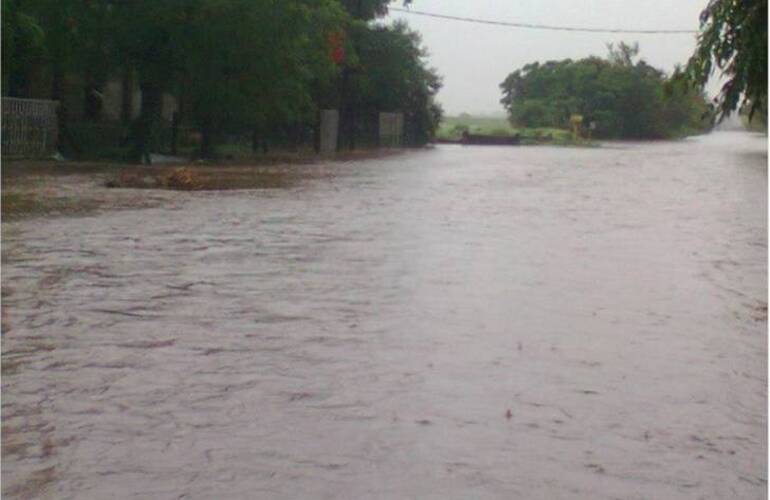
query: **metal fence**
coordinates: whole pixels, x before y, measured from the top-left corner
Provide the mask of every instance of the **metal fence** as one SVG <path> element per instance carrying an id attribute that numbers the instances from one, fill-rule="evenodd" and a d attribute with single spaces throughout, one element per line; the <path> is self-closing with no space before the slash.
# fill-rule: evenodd
<path id="1" fill-rule="evenodd" d="M 404 131 L 404 118 L 403 113 L 391 113 L 381 112 L 379 115 L 379 147 L 393 147 L 397 148 L 402 146 Z"/>
<path id="2" fill-rule="evenodd" d="M 57 101 L 32 99 L 8 98 L 2 97 L 2 157 L 42 157 L 54 153 L 57 143 Z"/>

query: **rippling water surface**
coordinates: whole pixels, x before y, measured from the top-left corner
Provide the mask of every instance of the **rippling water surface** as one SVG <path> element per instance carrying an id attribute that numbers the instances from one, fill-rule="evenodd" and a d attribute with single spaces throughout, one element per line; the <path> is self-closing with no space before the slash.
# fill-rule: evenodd
<path id="1" fill-rule="evenodd" d="M 333 175 L 313 178 L 284 189 L 173 193 L 161 207 L 3 223 L 3 498 L 294 499 L 767 498 L 767 178 L 765 137 L 739 133 L 718 133 L 675 143 L 614 144 L 594 149 L 445 146 L 384 159 L 326 165 Z"/>

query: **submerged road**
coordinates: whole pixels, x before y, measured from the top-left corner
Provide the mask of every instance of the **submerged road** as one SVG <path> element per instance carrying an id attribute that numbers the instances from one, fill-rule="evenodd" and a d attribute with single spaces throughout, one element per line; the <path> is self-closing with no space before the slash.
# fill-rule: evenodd
<path id="1" fill-rule="evenodd" d="M 679 142 L 609 144 L 601 148 L 444 146 L 383 159 L 325 165 L 331 173 L 279 189 L 172 193 L 156 208 L 104 211 L 84 217 L 37 218 L 3 224 L 2 498 L 131 499 L 752 499 L 767 498 L 767 138 L 745 133 L 716 133 Z"/>

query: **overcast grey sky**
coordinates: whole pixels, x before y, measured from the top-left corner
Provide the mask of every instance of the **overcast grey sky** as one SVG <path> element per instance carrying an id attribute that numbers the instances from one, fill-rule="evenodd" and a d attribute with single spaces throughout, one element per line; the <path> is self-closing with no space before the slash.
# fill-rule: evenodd
<path id="1" fill-rule="evenodd" d="M 607 52 L 606 44 L 610 42 L 639 42 L 642 58 L 652 65 L 670 72 L 677 63 L 685 63 L 695 48 L 695 34 L 659 35 L 626 35 L 559 32 L 473 24 L 393 12 L 384 20 L 405 19 L 414 30 L 421 33 L 424 44 L 430 52 L 429 63 L 438 69 L 444 80 L 444 86 L 438 97 L 447 114 L 469 113 L 502 113 L 499 85 L 509 73 L 530 62 L 569 58 L 576 59 L 592 55 L 604 56 Z M 708 0 L 414 0 L 410 9 L 447 15 L 513 22 L 596 28 L 653 29 L 697 29 L 699 14 Z M 393 7 L 403 7 L 399 0 L 392 3 Z M 710 85 L 708 91 L 713 92 L 716 85 Z"/>

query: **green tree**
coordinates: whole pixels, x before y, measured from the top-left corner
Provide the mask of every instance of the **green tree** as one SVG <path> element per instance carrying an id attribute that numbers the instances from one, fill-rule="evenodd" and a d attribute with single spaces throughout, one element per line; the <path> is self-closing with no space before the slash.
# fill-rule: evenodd
<path id="1" fill-rule="evenodd" d="M 213 151 L 213 142 L 218 132 L 250 129 L 259 134 L 267 134 L 268 123 L 272 126 L 312 119 L 316 111 L 311 94 L 311 81 L 330 79 L 334 72 L 332 62 L 326 53 L 326 35 L 340 28 L 345 15 L 332 0 L 207 0 L 186 23 L 187 35 L 182 37 L 184 65 L 182 91 L 192 119 L 203 130 L 202 154 L 209 157 Z"/>
<path id="2" fill-rule="evenodd" d="M 15 97 L 29 97 L 30 87 L 30 82 L 34 68 L 44 60 L 46 39 L 44 30 L 33 16 L 23 10 L 19 0 L 2 0 L 2 82 L 3 94 Z"/>
<path id="3" fill-rule="evenodd" d="M 149 160 L 148 152 L 157 140 L 157 130 L 161 115 L 164 92 L 175 92 L 183 68 L 183 45 L 185 36 L 189 34 L 189 20 L 199 9 L 203 0 L 165 0 L 161 2 L 150 0 L 124 0 L 111 2 L 112 6 L 109 24 L 111 30 L 110 47 L 115 63 L 112 74 L 121 74 L 122 78 L 135 77 L 141 94 L 139 117 L 131 124 L 130 133 L 133 145 L 133 160 Z M 129 90 L 124 84 L 124 91 Z"/>
<path id="4" fill-rule="evenodd" d="M 81 0 L 3 0 L 3 71 L 4 93 L 17 96 L 50 98 L 59 101 L 58 113 L 60 148 L 67 148 L 76 153 L 80 150 L 69 131 L 69 114 L 67 94 L 69 90 L 67 84 L 67 75 L 77 74 L 84 105 L 83 113 L 87 116 L 97 115 L 100 107 L 99 90 L 108 76 L 110 61 L 106 48 L 107 34 L 105 19 L 108 10 L 106 3 Z"/>
<path id="5" fill-rule="evenodd" d="M 606 59 L 591 57 L 576 61 L 568 60 L 529 64 L 509 75 L 501 85 L 503 93 L 502 103 L 508 111 L 510 120 L 514 126 L 568 128 L 570 117 L 574 114 L 582 115 L 585 123 L 595 123 L 595 137 L 618 138 L 657 138 L 675 136 L 708 128 L 710 121 L 702 116 L 709 111 L 702 93 L 672 85 L 664 74 L 638 58 L 638 46 L 622 43 L 616 46 L 608 45 L 609 52 Z"/>
<path id="6" fill-rule="evenodd" d="M 387 6 L 390 0 L 340 0 L 340 2 L 345 9 L 354 19 L 363 20 L 368 20 L 385 15 L 387 12 Z"/>
<path id="7" fill-rule="evenodd" d="M 317 123 L 319 108 L 339 106 L 343 114 L 356 108 L 349 103 L 357 101 L 361 109 L 393 110 L 404 109 L 417 142 L 430 134 L 441 113 L 433 98 L 441 82 L 436 73 L 426 67 L 418 38 L 404 27 L 382 30 L 368 22 L 386 12 L 388 1 L 380 0 L 2 0 L 3 46 L 3 95 L 51 97 L 65 104 L 79 98 L 85 103 L 83 116 L 92 121 L 101 119 L 101 104 L 107 83 L 120 80 L 123 88 L 122 122 L 129 129 L 135 160 L 147 160 L 149 151 L 155 149 L 164 99 L 169 94 L 179 102 L 182 120 L 199 128 L 203 136 L 201 154 L 212 155 L 217 137 L 252 134 L 254 145 L 282 135 L 299 136 Z M 330 40 L 345 32 L 345 63 L 340 67 L 333 61 Z M 140 117 L 132 121 L 134 86 L 140 89 Z M 82 86 L 79 97 L 67 86 Z M 382 56 L 388 62 L 380 68 L 375 59 Z"/>
<path id="8" fill-rule="evenodd" d="M 696 50 L 687 67 L 687 73 L 691 81 L 704 86 L 716 69 L 720 70 L 722 75 L 727 78 L 715 102 L 721 119 L 742 106 L 747 108 L 750 116 L 759 110 L 767 110 L 767 42 L 768 38 L 767 25 L 768 13 L 766 0 L 711 0 L 700 16 L 701 27 Z"/>
<path id="9" fill-rule="evenodd" d="M 422 46 L 419 34 L 409 29 L 405 22 L 397 22 L 390 26 L 375 26 L 364 30 L 358 34 L 359 39 L 356 63 L 353 68 L 350 92 L 350 102 L 359 115 L 376 116 L 376 112 L 404 112 L 404 125 L 407 142 L 413 145 L 422 145 L 432 138 L 442 114 L 434 98 L 441 86 L 441 80 L 436 71 L 425 64 L 427 53 Z"/>
<path id="10" fill-rule="evenodd" d="M 387 7 L 391 0 L 338 0 L 351 17 L 351 22 L 347 26 L 348 45 L 347 45 L 349 56 L 342 66 L 338 87 L 338 105 L 340 113 L 340 132 L 339 145 L 340 149 L 347 147 L 353 150 L 356 146 L 356 131 L 360 125 L 359 120 L 362 110 L 356 107 L 351 81 L 354 76 L 361 68 L 356 66 L 359 59 L 357 54 L 370 30 L 368 22 L 387 13 Z M 403 0 L 403 5 L 409 5 L 413 0 Z"/>

